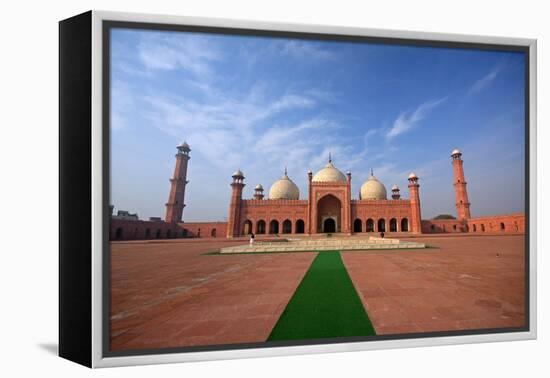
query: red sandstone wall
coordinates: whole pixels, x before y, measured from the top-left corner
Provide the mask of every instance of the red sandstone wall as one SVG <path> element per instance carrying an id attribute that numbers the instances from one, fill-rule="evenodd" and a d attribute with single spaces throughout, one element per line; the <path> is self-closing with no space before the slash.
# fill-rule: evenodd
<path id="1" fill-rule="evenodd" d="M 208 238 L 213 237 L 222 238 L 226 238 L 227 222 L 189 222 L 173 224 L 162 221 L 136 221 L 112 219 L 110 225 L 110 240 L 136 240 L 159 239 L 165 239 L 189 237 L 195 237 Z"/>
<path id="2" fill-rule="evenodd" d="M 422 220 L 422 233 L 456 233 L 467 232 L 466 224 L 463 221 L 455 219 L 443 219 L 439 220 Z"/>
<path id="3" fill-rule="evenodd" d="M 111 219 L 110 224 L 110 240 L 128 240 L 151 239 L 156 239 L 179 238 L 184 237 L 184 230 L 177 224 L 172 224 L 161 221 L 135 221 L 127 220 Z"/>
<path id="4" fill-rule="evenodd" d="M 525 218 L 524 214 L 512 214 L 508 215 L 498 215 L 473 218 L 464 221 L 456 220 L 422 220 L 422 233 L 449 233 L 458 232 L 481 233 L 521 233 L 525 232 Z"/>
<path id="5" fill-rule="evenodd" d="M 379 232 L 378 226 L 379 220 L 383 219 L 385 224 L 385 232 L 390 232 L 390 220 L 395 218 L 397 226 L 397 232 L 410 232 L 411 228 L 411 211 L 410 200 L 401 199 L 397 200 L 351 200 L 351 216 L 352 230 L 353 230 L 355 220 L 357 219 L 361 220 L 362 225 L 361 232 L 366 232 L 366 225 L 367 219 L 372 219 L 374 224 L 374 228 L 373 232 Z M 406 219 L 408 224 L 407 231 L 403 231 L 401 228 L 403 218 Z"/>
<path id="6" fill-rule="evenodd" d="M 226 236 L 228 222 L 185 222 L 183 223 L 179 223 L 179 226 L 187 230 L 188 237 L 212 238 L 212 237 L 219 238 L 225 238 Z"/>
<path id="7" fill-rule="evenodd" d="M 276 220 L 279 225 L 279 234 L 283 233 L 282 225 L 285 220 L 290 220 L 291 224 L 291 234 L 296 233 L 296 223 L 299 219 L 304 221 L 306 231 L 308 227 L 307 222 L 307 200 L 243 200 L 242 205 L 242 217 L 241 234 L 244 228 L 244 223 L 248 220 L 252 222 L 252 231 L 258 235 L 258 221 L 265 221 L 265 233 L 269 234 L 269 225 L 272 220 Z M 397 225 L 397 231 L 401 232 L 402 219 L 407 219 L 409 233 L 411 229 L 411 214 L 410 201 L 405 199 L 403 200 L 351 200 L 351 228 L 353 231 L 353 222 L 357 219 L 361 219 L 362 223 L 361 232 L 366 232 L 366 222 L 368 218 L 373 219 L 374 225 L 374 232 L 378 232 L 378 220 L 384 218 L 386 232 L 390 232 L 390 220 L 395 217 Z"/>
<path id="8" fill-rule="evenodd" d="M 307 231 L 307 200 L 261 200 L 251 199 L 249 200 L 243 200 L 241 206 L 241 221 L 240 235 L 244 234 L 245 222 L 250 221 L 252 225 L 252 232 L 259 235 L 258 222 L 265 221 L 265 233 L 268 234 L 270 230 L 269 226 L 272 221 L 278 222 L 278 233 L 283 234 L 283 223 L 287 220 L 291 222 L 290 233 L 296 233 L 296 225 L 298 220 L 302 220 Z"/>
<path id="9" fill-rule="evenodd" d="M 487 232 L 524 233 L 525 231 L 525 214 L 510 214 L 508 215 L 499 215 L 483 217 L 472 218 L 467 221 L 468 225 L 469 231 L 477 233 Z"/>

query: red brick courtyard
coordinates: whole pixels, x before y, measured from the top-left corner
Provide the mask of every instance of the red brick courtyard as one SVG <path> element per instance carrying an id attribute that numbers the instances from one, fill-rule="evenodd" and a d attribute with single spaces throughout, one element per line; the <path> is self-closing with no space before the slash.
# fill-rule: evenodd
<path id="1" fill-rule="evenodd" d="M 204 255 L 223 246 L 237 245 L 235 241 L 215 239 L 181 239 L 161 241 L 113 242 L 111 262 L 111 351 L 151 348 L 242 343 L 265 341 L 316 255 L 312 253 L 281 253 L 250 255 Z M 524 235 L 475 236 L 461 235 L 457 236 L 424 236 L 413 239 L 436 248 L 416 250 L 342 252 L 343 261 L 377 334 L 385 334 L 523 326 L 525 320 L 524 307 Z"/>

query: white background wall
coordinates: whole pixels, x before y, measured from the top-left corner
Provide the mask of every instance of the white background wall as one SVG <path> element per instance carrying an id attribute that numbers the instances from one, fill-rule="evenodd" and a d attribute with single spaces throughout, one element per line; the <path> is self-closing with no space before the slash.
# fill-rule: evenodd
<path id="1" fill-rule="evenodd" d="M 182 1 L 155 0 L 30 2 L 32 1 L 5 1 L 2 6 L 0 91 L 2 98 L 1 114 L 0 165 L 1 238 L 0 243 L 1 323 L 0 343 L 2 376 L 59 376 L 76 377 L 92 375 L 104 377 L 124 376 L 233 377 L 353 376 L 492 377 L 542 376 L 549 373 L 548 291 L 549 281 L 544 248 L 549 238 L 540 232 L 543 226 L 539 219 L 539 340 L 533 341 L 334 354 L 111 369 L 92 372 L 55 356 L 57 340 L 57 189 L 58 172 L 57 163 L 58 21 L 89 9 L 97 9 L 337 25 L 378 28 L 539 38 L 539 88 L 538 95 L 539 117 L 539 194 L 548 184 L 549 142 L 547 126 L 550 100 L 549 50 L 546 45 L 550 42 L 549 12 L 544 1 L 470 1 L 426 1 L 422 0 L 356 1 L 241 0 L 219 1 L 206 0 Z M 539 198 L 539 211 L 544 211 L 545 203 Z"/>

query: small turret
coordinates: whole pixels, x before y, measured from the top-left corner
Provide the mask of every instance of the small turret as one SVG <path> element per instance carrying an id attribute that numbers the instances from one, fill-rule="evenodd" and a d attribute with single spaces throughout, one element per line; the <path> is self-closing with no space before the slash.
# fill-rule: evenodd
<path id="1" fill-rule="evenodd" d="M 418 183 L 418 179 L 417 175 L 413 172 L 411 172 L 408 177 L 408 180 L 410 184 L 416 184 Z"/>
<path id="2" fill-rule="evenodd" d="M 255 188 L 254 197 L 257 200 L 262 200 L 264 197 L 263 191 L 264 191 L 263 187 L 261 184 L 257 184 Z"/>
<path id="3" fill-rule="evenodd" d="M 189 146 L 185 140 L 183 143 L 178 146 L 177 147 L 178 153 L 179 153 L 183 154 L 188 155 L 191 150 Z"/>
<path id="4" fill-rule="evenodd" d="M 462 155 L 462 154 L 459 149 L 455 148 L 451 153 L 451 157 L 454 159 L 460 159 Z"/>
<path id="5" fill-rule="evenodd" d="M 232 176 L 233 180 L 233 183 L 238 183 L 242 184 L 244 181 L 244 175 L 240 169 L 238 169 L 238 170 L 234 172 Z"/>
<path id="6" fill-rule="evenodd" d="M 392 199 L 397 200 L 401 199 L 400 198 L 400 190 L 398 186 L 397 185 L 393 185 L 391 189 L 392 193 Z"/>

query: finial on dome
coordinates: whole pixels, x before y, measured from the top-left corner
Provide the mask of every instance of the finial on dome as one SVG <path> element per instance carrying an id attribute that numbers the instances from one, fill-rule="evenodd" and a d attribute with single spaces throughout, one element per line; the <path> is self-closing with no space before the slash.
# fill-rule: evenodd
<path id="1" fill-rule="evenodd" d="M 332 162 L 331 153 L 330 151 L 329 153 L 329 157 L 328 162 L 331 163 Z"/>
<path id="2" fill-rule="evenodd" d="M 371 167 L 371 176 L 375 176 L 373 174 L 373 169 Z"/>
<path id="3" fill-rule="evenodd" d="M 285 164 L 284 175 L 287 176 L 287 167 Z"/>

